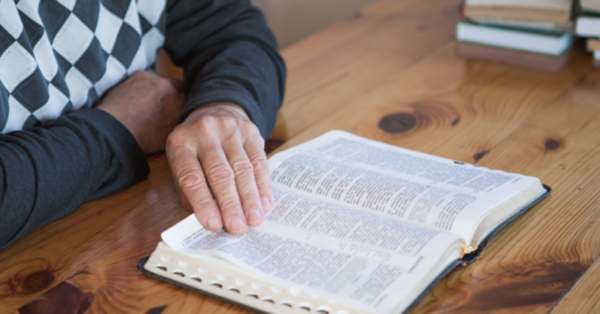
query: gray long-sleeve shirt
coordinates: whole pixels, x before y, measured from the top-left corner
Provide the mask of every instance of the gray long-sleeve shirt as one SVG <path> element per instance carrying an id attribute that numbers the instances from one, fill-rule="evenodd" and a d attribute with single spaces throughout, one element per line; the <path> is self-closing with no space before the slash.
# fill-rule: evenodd
<path id="1" fill-rule="evenodd" d="M 69 214 L 84 202 L 101 197 L 144 179 L 150 172 L 145 157 L 129 131 L 109 114 L 93 108 L 93 104 L 109 89 L 135 70 L 153 64 L 157 48 L 164 46 L 176 64 L 185 67 L 185 87 L 187 99 L 181 120 L 196 108 L 215 102 L 233 102 L 244 108 L 265 139 L 270 134 L 283 97 L 285 78 L 285 66 L 276 49 L 275 39 L 264 23 L 263 15 L 246 1 L 224 0 L 220 1 L 194 0 L 169 1 L 160 6 L 160 0 L 141 0 L 135 1 L 105 0 L 75 1 L 68 7 L 54 0 L 45 0 L 33 9 L 30 4 L 35 1 L 20 0 L 14 8 L 2 8 L 0 19 L 0 126 L 5 132 L 0 138 L 0 247 L 6 247 L 38 226 Z"/>

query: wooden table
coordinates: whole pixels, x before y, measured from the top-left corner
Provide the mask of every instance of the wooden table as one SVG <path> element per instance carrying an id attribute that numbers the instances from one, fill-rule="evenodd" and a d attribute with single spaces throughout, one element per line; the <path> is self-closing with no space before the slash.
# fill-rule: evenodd
<path id="1" fill-rule="evenodd" d="M 538 177 L 555 190 L 551 195 L 501 231 L 491 242 L 480 260 L 468 266 L 457 269 L 440 282 L 412 312 L 500 313 L 504 312 L 551 313 L 594 312 L 600 309 L 600 262 L 595 262 L 600 252 L 600 71 L 594 71 L 590 55 L 579 45 L 570 51 L 565 66 L 559 69 L 541 69 L 473 59 L 461 55 L 454 39 L 454 25 L 460 18 L 459 10 L 460 0 L 383 0 L 358 14 L 299 43 L 283 52 L 289 68 L 287 96 L 268 147 L 283 149 L 310 139 L 331 129 L 340 129 L 373 139 L 444 157 Z M 138 274 L 135 264 L 153 250 L 163 231 L 187 214 L 180 208 L 164 153 L 150 157 L 151 174 L 147 180 L 97 201 L 89 202 L 67 217 L 36 229 L 33 233 L 0 253 L 0 313 L 36 313 L 42 310 L 53 313 L 116 312 L 137 313 L 248 313 L 243 309 Z M 386 115 L 391 123 L 379 123 Z"/>

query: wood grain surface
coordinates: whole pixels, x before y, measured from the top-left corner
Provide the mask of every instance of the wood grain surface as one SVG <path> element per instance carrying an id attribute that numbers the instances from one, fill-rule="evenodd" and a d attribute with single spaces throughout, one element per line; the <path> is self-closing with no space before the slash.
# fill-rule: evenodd
<path id="1" fill-rule="evenodd" d="M 596 313 L 600 312 L 600 304 L 598 301 L 600 294 L 600 263 L 597 258 L 594 263 L 560 301 L 556 305 L 551 311 L 552 314 L 563 313 Z"/>
<path id="2" fill-rule="evenodd" d="M 282 54 L 288 67 L 288 84 L 283 109 L 279 112 L 276 127 L 271 138 L 288 140 L 323 118 L 343 109 L 352 101 L 366 92 L 386 83 L 389 78 L 411 67 L 443 45 L 452 41 L 454 37 L 454 24 L 460 17 L 459 5 L 461 1 L 453 0 L 406 0 L 396 1 L 382 1 L 368 7 L 354 17 L 333 26 L 285 50 Z"/>
<path id="3" fill-rule="evenodd" d="M 455 22 L 460 19 L 459 0 L 384 0 L 369 7 L 354 17 L 325 30 L 283 51 L 290 72 L 286 98 L 267 149 L 278 151 L 311 139 L 331 129 L 341 129 L 376 140 L 477 165 L 536 176 L 555 190 L 550 196 L 510 224 L 494 237 L 479 260 L 467 267 L 457 269 L 444 279 L 413 309 L 412 313 L 589 313 L 598 311 L 600 267 L 596 261 L 600 254 L 600 213 L 597 209 L 600 198 L 600 71 L 594 71 L 590 56 L 579 43 L 557 64 L 544 59 L 537 62 L 535 55 L 524 54 L 478 55 L 467 54 L 453 39 Z M 98 200 L 87 203 L 71 215 L 36 229 L 28 236 L 0 252 L 0 313 L 250 313 L 238 307 L 140 275 L 136 263 L 154 250 L 162 232 L 186 215 L 179 204 L 164 153 L 149 157 L 151 173 L 147 180 Z"/>

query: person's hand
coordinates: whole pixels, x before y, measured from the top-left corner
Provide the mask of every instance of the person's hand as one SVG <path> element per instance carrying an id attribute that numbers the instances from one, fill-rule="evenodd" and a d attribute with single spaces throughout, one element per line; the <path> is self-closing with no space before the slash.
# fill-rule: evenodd
<path id="1" fill-rule="evenodd" d="M 155 153 L 164 150 L 167 137 L 174 128 L 180 115 L 185 99 L 184 94 L 180 93 L 182 86 L 181 81 L 162 78 L 153 73 L 145 71 L 139 71 L 134 73 L 123 82 L 111 89 L 96 107 L 109 113 L 124 125 L 131 133 L 145 154 Z"/>
<path id="2" fill-rule="evenodd" d="M 243 234 L 247 229 L 247 225 L 256 226 L 264 222 L 264 213 L 271 209 L 273 198 L 270 178 L 263 140 L 256 126 L 251 122 L 243 109 L 233 104 L 219 103 L 197 109 L 190 114 L 183 123 L 176 127 L 167 139 L 166 152 L 182 205 L 187 210 L 194 213 L 201 224 L 209 230 L 216 231 L 224 227 L 232 234 Z M 211 193 L 211 189 L 216 199 L 216 204 Z"/>

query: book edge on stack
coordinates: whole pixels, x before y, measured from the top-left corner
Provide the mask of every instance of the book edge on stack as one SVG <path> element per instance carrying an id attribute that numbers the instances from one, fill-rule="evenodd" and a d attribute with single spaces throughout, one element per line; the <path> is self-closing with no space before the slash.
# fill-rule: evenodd
<path id="1" fill-rule="evenodd" d="M 542 54 L 543 55 L 560 56 L 571 46 L 572 40 L 571 32 L 555 32 L 551 31 L 543 32 L 538 32 L 528 29 L 521 29 L 513 27 L 501 27 L 494 25 L 479 24 L 466 19 L 457 23 L 456 28 L 456 36 L 458 41 L 467 42 L 481 45 Z M 505 36 L 515 36 L 520 38 L 521 42 L 515 42 L 513 38 L 508 38 Z"/>

